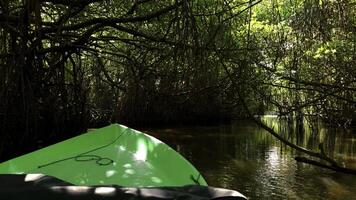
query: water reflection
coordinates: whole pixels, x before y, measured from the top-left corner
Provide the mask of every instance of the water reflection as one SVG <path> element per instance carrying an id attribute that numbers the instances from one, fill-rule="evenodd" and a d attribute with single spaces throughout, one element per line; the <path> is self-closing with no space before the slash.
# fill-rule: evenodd
<path id="1" fill-rule="evenodd" d="M 299 154 L 275 139 L 270 135 L 257 127 L 252 123 L 244 121 L 235 123 L 231 125 L 225 125 L 214 127 L 187 127 L 183 128 L 151 130 L 149 132 L 177 150 L 194 164 L 212 186 L 223 187 L 238 190 L 252 199 L 356 199 L 356 177 L 335 172 L 296 162 L 293 158 Z M 268 118 L 269 122 L 276 130 L 283 131 L 284 137 L 302 146 L 316 150 L 321 142 L 328 154 L 348 166 L 354 166 L 356 162 L 355 151 L 356 153 L 355 137 L 347 133 L 332 131 L 321 126 L 318 131 L 313 131 L 305 124 L 303 135 L 288 134 L 295 131 L 283 123 L 278 122 L 278 118 Z"/>
<path id="2" fill-rule="evenodd" d="M 267 153 L 266 159 L 267 163 L 267 167 L 269 167 L 273 170 L 279 166 L 280 160 L 280 156 L 278 154 L 277 147 L 273 146 L 275 147 L 271 147 L 269 151 Z"/>

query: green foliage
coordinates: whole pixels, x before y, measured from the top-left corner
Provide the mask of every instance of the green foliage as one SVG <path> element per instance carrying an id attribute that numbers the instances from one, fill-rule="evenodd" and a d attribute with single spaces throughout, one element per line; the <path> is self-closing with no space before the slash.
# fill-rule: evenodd
<path id="1" fill-rule="evenodd" d="M 48 133 L 71 132 L 96 124 L 117 121 L 134 124 L 204 121 L 214 121 L 247 116 L 240 101 L 243 97 L 255 114 L 273 112 L 283 115 L 308 115 L 319 116 L 333 124 L 349 125 L 355 117 L 355 71 L 356 12 L 354 0 L 331 1 L 326 0 L 288 1 L 283 0 L 255 1 L 230 0 L 226 1 L 200 0 L 157 1 L 147 0 L 130 1 L 116 0 L 48 0 L 22 1 L 6 0 L 0 2 L 0 110 L 1 132 L 8 132 L 2 139 L 15 142 L 9 131 L 26 134 L 24 141 L 28 139 L 33 143 L 40 138 L 47 138 Z"/>

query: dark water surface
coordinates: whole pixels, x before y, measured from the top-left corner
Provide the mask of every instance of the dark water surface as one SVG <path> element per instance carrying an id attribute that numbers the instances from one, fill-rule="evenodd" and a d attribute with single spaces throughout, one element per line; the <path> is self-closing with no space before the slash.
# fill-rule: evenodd
<path id="1" fill-rule="evenodd" d="M 293 156 L 301 155 L 282 144 L 266 132 L 260 129 L 251 122 L 241 121 L 230 125 L 224 125 L 212 127 L 184 127 L 168 129 L 158 129 L 146 131 L 168 144 L 179 152 L 195 165 L 210 185 L 238 190 L 251 199 L 310 199 L 314 200 L 321 199 L 356 199 L 356 176 L 343 174 L 296 162 Z M 349 167 L 356 167 L 356 137 L 348 133 L 331 131 L 322 128 L 313 134 L 306 128 L 305 133 L 296 138 L 294 134 L 284 136 L 297 143 L 312 149 L 316 149 L 320 142 L 324 143 L 326 151 L 335 158 Z M 275 121 L 269 120 L 270 125 L 275 127 Z M 279 129 L 285 129 L 279 125 Z"/>

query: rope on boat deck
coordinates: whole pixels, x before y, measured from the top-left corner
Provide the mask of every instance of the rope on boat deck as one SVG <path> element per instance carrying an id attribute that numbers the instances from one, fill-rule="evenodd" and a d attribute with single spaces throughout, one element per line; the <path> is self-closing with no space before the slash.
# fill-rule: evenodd
<path id="1" fill-rule="evenodd" d="M 75 156 L 70 157 L 54 161 L 46 164 L 40 165 L 39 164 L 38 168 L 48 167 L 47 166 L 51 165 L 68 160 L 73 159 L 76 161 L 81 162 L 91 161 L 95 161 L 96 164 L 100 166 L 104 166 L 109 165 L 114 163 L 115 162 L 111 159 L 106 157 L 102 157 L 97 155 L 91 154 L 87 154 L 104 148 L 105 148 L 113 144 L 118 141 L 121 136 L 127 131 L 130 129 L 127 129 L 124 131 L 111 142 L 107 144 L 91 150 L 80 154 Z"/>
<path id="2" fill-rule="evenodd" d="M 200 185 L 199 178 L 200 180 L 201 175 L 199 172 L 197 178 L 193 177 L 195 176 L 193 175 L 190 176 L 191 179 L 195 184 Z"/>

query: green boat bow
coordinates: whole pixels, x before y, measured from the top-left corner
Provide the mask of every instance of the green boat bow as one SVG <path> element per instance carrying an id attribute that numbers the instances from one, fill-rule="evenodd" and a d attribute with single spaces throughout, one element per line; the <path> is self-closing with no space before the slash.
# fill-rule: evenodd
<path id="1" fill-rule="evenodd" d="M 62 180 L 75 185 L 89 186 L 94 185 L 118 185 L 128 187 L 142 187 L 179 186 L 196 184 L 203 185 L 207 185 L 207 183 L 194 166 L 174 150 L 154 137 L 118 124 L 112 124 L 112 125 L 92 131 L 36 151 L 2 163 L 0 165 L 0 174 L 43 174 L 55 177 Z"/>

